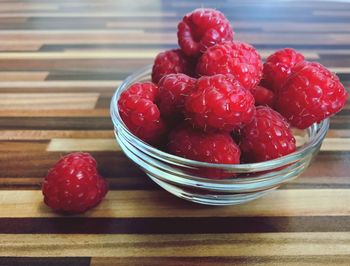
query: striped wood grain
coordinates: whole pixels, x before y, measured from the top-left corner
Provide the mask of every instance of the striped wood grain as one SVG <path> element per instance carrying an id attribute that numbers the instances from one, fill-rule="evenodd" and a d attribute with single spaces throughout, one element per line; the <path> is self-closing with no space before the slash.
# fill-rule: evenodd
<path id="1" fill-rule="evenodd" d="M 346 89 L 350 89 L 350 3 L 331 1 L 227 1 L 177 1 L 147 0 L 138 2 L 107 0 L 96 1 L 60 0 L 0 0 L 0 240 L 0 265 L 249 265 L 350 265 L 350 208 L 350 146 L 349 101 L 341 113 L 332 118 L 330 130 L 319 154 L 310 167 L 297 179 L 285 185 L 263 198 L 241 206 L 219 207 L 199 206 L 176 198 L 161 189 L 123 155 L 114 139 L 112 123 L 109 117 L 109 104 L 112 94 L 124 78 L 137 69 L 152 62 L 157 52 L 176 47 L 176 24 L 185 13 L 200 6 L 217 8 L 226 14 L 233 26 L 236 40 L 251 42 L 259 51 L 264 59 L 276 49 L 292 47 L 303 53 L 307 60 L 320 62 L 338 74 Z M 42 179 L 53 164 L 66 153 L 78 150 L 91 152 L 99 164 L 99 171 L 110 183 L 110 191 L 101 205 L 83 215 L 64 216 L 53 213 L 43 204 L 40 189 Z"/>

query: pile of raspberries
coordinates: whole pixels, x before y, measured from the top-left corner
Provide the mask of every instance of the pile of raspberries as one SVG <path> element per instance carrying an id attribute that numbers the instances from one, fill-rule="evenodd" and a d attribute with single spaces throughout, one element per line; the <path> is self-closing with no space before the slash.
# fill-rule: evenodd
<path id="1" fill-rule="evenodd" d="M 305 61 L 303 55 L 290 48 L 279 50 L 269 56 L 264 64 L 256 49 L 250 44 L 234 40 L 234 32 L 229 22 L 221 12 L 212 9 L 200 8 L 186 14 L 178 25 L 178 43 L 181 48 L 162 52 L 155 57 L 152 73 L 152 82 L 141 82 L 135 83 L 122 93 L 118 101 L 118 109 L 124 123 L 135 136 L 148 143 L 175 155 L 194 160 L 212 163 L 232 164 L 260 162 L 277 158 L 296 151 L 296 142 L 291 130 L 291 126 L 304 129 L 329 117 L 340 111 L 346 103 L 347 93 L 337 76 L 319 63 Z M 212 178 L 223 178 L 216 175 Z"/>

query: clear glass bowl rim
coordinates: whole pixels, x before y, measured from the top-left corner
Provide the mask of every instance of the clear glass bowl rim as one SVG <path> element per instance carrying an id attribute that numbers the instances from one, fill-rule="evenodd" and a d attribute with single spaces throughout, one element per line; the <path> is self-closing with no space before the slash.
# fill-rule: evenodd
<path id="1" fill-rule="evenodd" d="M 117 102 L 122 92 L 133 83 L 140 81 L 141 78 L 151 74 L 152 68 L 150 64 L 136 71 L 125 79 L 116 90 L 111 100 L 110 111 L 111 118 L 115 128 L 123 131 L 131 142 L 149 156 L 155 157 L 167 163 L 187 166 L 211 168 L 216 168 L 234 172 L 236 169 L 240 172 L 257 172 L 272 169 L 290 164 L 299 160 L 316 150 L 324 139 L 329 127 L 329 117 L 318 124 L 316 122 L 307 129 L 309 132 L 316 131 L 314 135 L 310 134 L 310 139 L 302 146 L 297 149 L 294 153 L 272 160 L 262 162 L 245 164 L 217 164 L 197 161 L 183 158 L 160 150 L 141 140 L 130 132 L 121 118 L 117 106 Z"/>

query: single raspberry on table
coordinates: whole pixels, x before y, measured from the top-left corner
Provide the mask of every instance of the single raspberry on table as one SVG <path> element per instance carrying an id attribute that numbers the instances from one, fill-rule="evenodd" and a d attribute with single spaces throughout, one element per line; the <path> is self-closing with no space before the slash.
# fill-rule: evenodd
<path id="1" fill-rule="evenodd" d="M 237 144 L 236 144 L 228 133 L 205 133 L 192 129 L 187 126 L 181 126 L 176 128 L 170 133 L 167 147 L 169 152 L 180 157 L 203 162 L 223 164 L 239 164 L 240 160 L 240 150 Z M 235 174 L 225 173 L 222 169 L 207 168 L 203 168 L 198 171 L 198 175 L 214 179 L 218 179 L 227 178 Z"/>
<path id="2" fill-rule="evenodd" d="M 295 151 L 296 147 L 296 142 L 288 123 L 280 114 L 268 107 L 260 106 L 256 108 L 256 114 L 252 122 L 245 126 L 241 132 L 241 140 L 240 147 L 244 161 L 249 163 L 266 161 L 286 155 Z"/>
<path id="3" fill-rule="evenodd" d="M 300 62 L 304 61 L 304 56 L 293 49 L 289 48 L 285 48 L 277 51 L 269 56 L 264 64 L 263 69 L 263 75 L 262 84 L 267 87 L 276 92 L 282 88 L 285 82 L 288 77 L 292 72 L 293 67 Z"/>
<path id="4" fill-rule="evenodd" d="M 252 119 L 255 113 L 254 98 L 250 92 L 246 89 L 231 75 L 223 75 L 220 74 L 212 76 L 205 76 L 198 79 L 194 91 L 186 98 L 185 105 L 185 113 L 186 119 L 195 127 L 207 131 L 216 131 L 214 130 L 229 131 L 239 128 L 249 123 Z"/>
<path id="5" fill-rule="evenodd" d="M 251 92 L 254 97 L 255 101 L 255 105 L 258 106 L 262 105 L 271 107 L 272 108 L 273 108 L 275 99 L 275 97 L 274 93 L 270 90 L 262 86 L 257 86 L 251 90 Z"/>
<path id="6" fill-rule="evenodd" d="M 246 89 L 253 89 L 260 81 L 262 76 L 263 64 L 260 56 L 254 47 L 246 43 L 240 42 L 225 42 L 227 43 L 218 44 L 211 47 L 199 58 L 196 68 L 196 73 L 200 76 L 209 76 L 217 74 L 232 74 Z"/>
<path id="7" fill-rule="evenodd" d="M 206 51 L 208 47 L 215 45 L 215 44 L 233 40 L 234 33 L 229 21 L 226 18 L 223 13 L 213 9 L 205 8 L 199 8 L 185 15 L 182 20 L 178 25 L 178 31 L 177 33 L 179 46 L 186 55 L 195 57 Z"/>
<path id="8" fill-rule="evenodd" d="M 184 74 L 170 74 L 165 76 L 160 80 L 158 84 L 159 88 L 159 96 L 158 105 L 162 116 L 167 117 L 182 116 L 184 109 L 184 103 L 187 96 L 193 91 L 196 81 L 196 79 L 190 77 Z"/>
<path id="9" fill-rule="evenodd" d="M 152 81 L 157 84 L 161 78 L 166 75 L 169 74 L 183 73 L 191 76 L 194 72 L 195 65 L 194 60 L 188 57 L 179 49 L 173 49 L 175 50 L 170 50 L 159 53 L 155 58 L 152 70 Z"/>
<path id="10" fill-rule="evenodd" d="M 159 90 L 157 86 L 150 82 L 144 82 L 142 83 L 135 83 L 125 91 L 121 95 L 118 101 L 118 110 L 123 121 L 131 132 L 142 140 L 149 143 L 157 143 L 161 138 L 165 131 L 165 124 L 160 116 L 160 112 L 155 102 L 158 96 Z"/>
<path id="11" fill-rule="evenodd" d="M 81 213 L 99 204 L 106 194 L 108 190 L 108 186 L 106 182 L 99 174 L 97 170 L 97 165 L 95 160 L 89 153 L 76 152 L 67 155 L 60 159 L 48 173 L 43 183 L 42 188 L 45 203 L 54 210 L 58 212 L 69 213 Z"/>
<path id="12" fill-rule="evenodd" d="M 294 126 L 301 129 L 304 129 L 310 126 L 315 122 L 319 122 L 333 115 L 342 109 L 346 103 L 347 95 L 348 95 L 344 87 L 339 80 L 339 78 L 319 63 L 307 62 L 304 61 L 295 66 L 293 70 L 293 74 L 289 77 L 282 89 L 278 91 L 275 108 Z"/>

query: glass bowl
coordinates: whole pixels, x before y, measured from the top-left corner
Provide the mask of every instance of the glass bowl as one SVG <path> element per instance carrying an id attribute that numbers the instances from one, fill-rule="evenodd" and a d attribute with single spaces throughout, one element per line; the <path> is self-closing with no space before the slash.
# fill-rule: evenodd
<path id="1" fill-rule="evenodd" d="M 124 124 L 118 112 L 117 102 L 122 92 L 135 82 L 150 80 L 151 72 L 151 66 L 147 66 L 126 78 L 116 91 L 111 101 L 111 116 L 114 126 L 115 137 L 122 151 L 156 183 L 169 192 L 185 200 L 208 205 L 228 205 L 239 204 L 256 199 L 277 188 L 282 184 L 299 176 L 308 166 L 313 158 L 318 152 L 329 127 L 329 118 L 318 124 L 314 124 L 305 130 L 294 130 L 298 148 L 294 153 L 276 159 L 258 163 L 227 165 L 229 164 L 214 164 L 191 160 L 176 156 L 157 149 L 142 141 L 131 133 Z M 233 176 L 232 178 L 220 180 L 209 179 L 202 175 L 209 169 Z"/>

